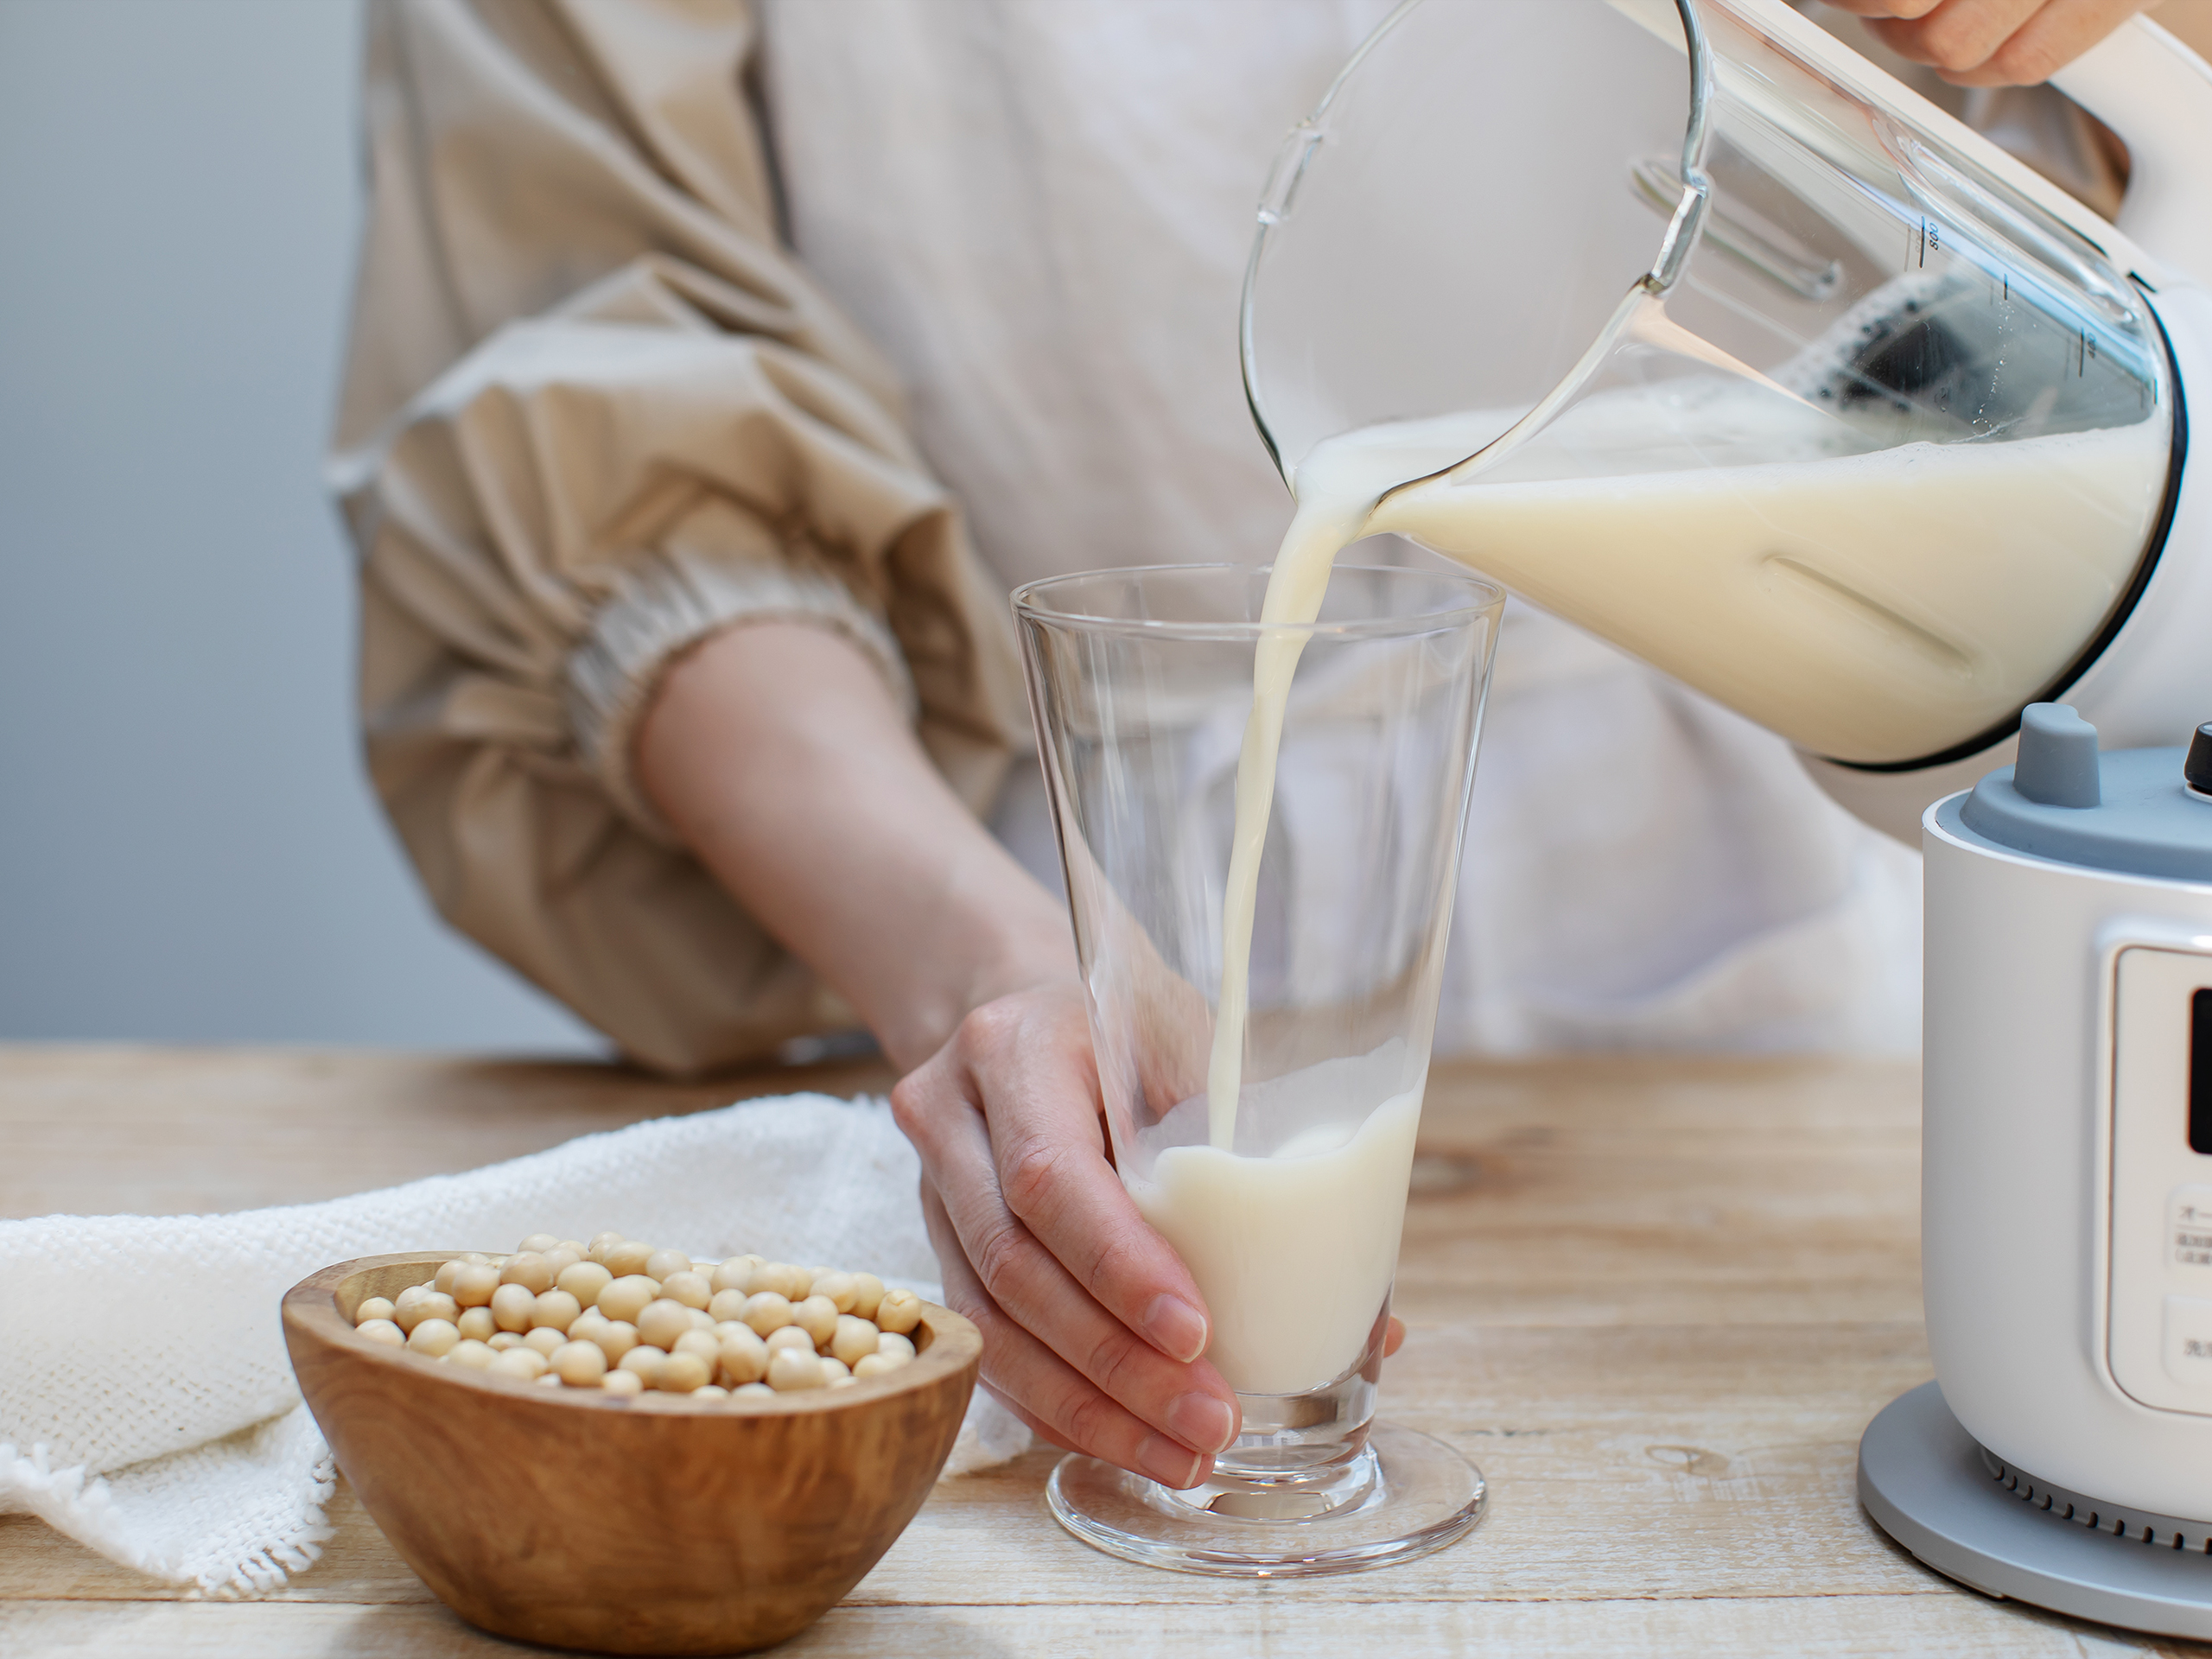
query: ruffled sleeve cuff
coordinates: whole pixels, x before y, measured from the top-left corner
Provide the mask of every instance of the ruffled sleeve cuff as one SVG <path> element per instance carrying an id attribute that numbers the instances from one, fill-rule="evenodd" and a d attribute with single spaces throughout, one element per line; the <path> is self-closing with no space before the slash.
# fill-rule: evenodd
<path id="1" fill-rule="evenodd" d="M 567 663 L 566 696 L 579 754 L 622 813 L 643 831 L 667 846 L 682 843 L 638 784 L 633 760 L 637 728 L 669 667 L 684 653 L 729 627 L 770 620 L 803 623 L 828 629 L 848 638 L 872 660 L 911 719 L 918 710 L 914 683 L 886 623 L 835 575 L 786 563 L 765 531 L 759 531 L 759 558 L 709 556 L 681 545 L 662 550 L 630 565 L 571 652 Z"/>

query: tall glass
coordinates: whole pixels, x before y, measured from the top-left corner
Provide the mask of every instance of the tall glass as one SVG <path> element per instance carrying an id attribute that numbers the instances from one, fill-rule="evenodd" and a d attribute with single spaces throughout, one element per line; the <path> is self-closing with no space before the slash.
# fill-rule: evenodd
<path id="1" fill-rule="evenodd" d="M 1062 852 L 1113 1154 L 1128 1191 L 1192 1271 L 1215 1326 L 1209 1356 L 1242 1401 L 1243 1431 L 1205 1485 L 1180 1493 L 1085 1456 L 1064 1459 L 1048 1489 L 1053 1513 L 1075 1534 L 1112 1554 L 1185 1571 L 1262 1576 L 1340 1572 L 1407 1559 L 1446 1545 L 1479 1521 L 1485 1491 L 1479 1471 L 1438 1440 L 1373 1420 L 1389 1300 L 1432 1039 L 1469 786 L 1503 594 L 1459 574 L 1339 566 L 1315 623 L 1261 624 L 1266 569 L 1207 565 L 1084 574 L 1030 584 L 1015 594 L 1033 709 Z M 1224 932 L 1240 756 L 1246 755 L 1260 641 L 1291 636 L 1301 646 L 1284 709 L 1268 826 L 1249 912 L 1249 976 L 1237 925 Z M 1225 966 L 1245 989 L 1243 1039 L 1215 1052 Z"/>

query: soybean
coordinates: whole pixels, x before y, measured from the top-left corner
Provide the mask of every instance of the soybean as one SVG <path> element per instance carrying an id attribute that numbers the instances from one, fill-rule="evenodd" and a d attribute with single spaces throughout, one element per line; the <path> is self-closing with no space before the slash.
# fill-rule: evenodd
<path id="1" fill-rule="evenodd" d="M 554 1276 L 544 1256 L 534 1251 L 520 1253 L 510 1257 L 499 1272 L 502 1285 L 522 1285 L 535 1295 L 551 1287 Z"/>
<path id="2" fill-rule="evenodd" d="M 599 1296 L 613 1281 L 613 1275 L 601 1264 L 590 1261 L 579 1261 L 564 1268 L 556 1277 L 556 1287 L 575 1297 L 582 1306 L 588 1308 L 595 1305 Z"/>
<path id="3" fill-rule="evenodd" d="M 489 1306 L 499 1330 L 518 1333 L 530 1329 L 537 1294 L 526 1286 L 516 1283 L 502 1283 L 494 1294 Z"/>
<path id="4" fill-rule="evenodd" d="M 902 1335 L 911 1332 L 919 1324 L 923 1304 L 913 1293 L 902 1289 L 887 1291 L 879 1304 L 874 1321 L 884 1332 Z"/>
<path id="5" fill-rule="evenodd" d="M 659 1287 L 656 1281 L 641 1274 L 632 1274 L 615 1278 L 601 1292 L 596 1303 L 599 1311 L 609 1319 L 633 1323 L 645 1307 L 658 1298 Z"/>

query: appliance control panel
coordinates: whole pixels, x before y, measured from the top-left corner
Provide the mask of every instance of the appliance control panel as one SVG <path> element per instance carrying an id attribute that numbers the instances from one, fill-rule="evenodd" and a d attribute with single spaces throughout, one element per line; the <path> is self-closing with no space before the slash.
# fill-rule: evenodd
<path id="1" fill-rule="evenodd" d="M 2151 1407 L 2212 1415 L 2212 953 L 2135 945 L 2118 952 L 2112 1027 L 2113 1120 L 2108 1358 L 2113 1377 L 2129 1395 Z"/>

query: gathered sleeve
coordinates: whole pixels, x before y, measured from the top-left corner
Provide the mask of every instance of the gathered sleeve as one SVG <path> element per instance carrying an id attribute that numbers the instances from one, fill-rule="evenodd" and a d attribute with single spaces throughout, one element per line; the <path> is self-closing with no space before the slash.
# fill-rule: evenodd
<path id="1" fill-rule="evenodd" d="M 754 23 L 742 0 L 373 0 L 365 70 L 370 207 L 330 474 L 360 558 L 360 705 L 371 778 L 434 903 L 446 918 L 655 1069 L 694 1073 L 852 1019 L 680 846 L 635 783 L 632 737 L 667 664 L 712 633 L 766 618 L 835 630 L 873 660 L 951 786 L 979 812 L 994 795 L 1023 720 L 1018 667 L 1005 603 L 906 431 L 894 378 L 783 247 L 747 83 Z"/>

